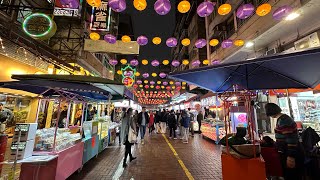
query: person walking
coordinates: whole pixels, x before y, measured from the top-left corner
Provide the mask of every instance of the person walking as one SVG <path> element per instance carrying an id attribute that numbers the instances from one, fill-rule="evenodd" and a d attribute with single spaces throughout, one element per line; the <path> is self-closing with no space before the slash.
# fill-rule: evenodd
<path id="1" fill-rule="evenodd" d="M 194 123 L 195 117 L 193 113 L 191 112 L 191 108 L 188 108 L 188 112 L 190 115 L 190 125 L 189 123 L 190 127 L 189 127 L 191 132 L 191 136 L 194 137 Z"/>
<path id="2" fill-rule="evenodd" d="M 171 112 L 169 116 L 168 117 L 168 125 L 170 130 L 170 134 L 169 138 L 171 139 L 173 135 L 174 140 L 175 139 L 177 139 L 176 137 L 176 133 L 175 131 L 177 127 L 177 121 L 176 116 L 173 109 L 172 111 L 171 109 Z"/>
<path id="3" fill-rule="evenodd" d="M 148 127 L 149 131 L 149 134 L 150 136 L 155 128 L 154 127 L 155 113 L 154 115 L 153 111 L 150 111 L 150 115 Z"/>
<path id="4" fill-rule="evenodd" d="M 184 110 L 182 113 L 182 124 L 183 138 L 182 136 L 183 143 L 187 143 L 186 144 L 188 143 L 189 133 L 190 119 L 190 115 L 188 111 Z"/>
<path id="5" fill-rule="evenodd" d="M 160 124 L 161 132 L 162 134 L 166 133 L 166 128 L 167 118 L 167 114 L 165 109 L 164 108 L 162 114 L 161 112 L 161 117 Z"/>
<path id="6" fill-rule="evenodd" d="M 132 115 L 133 111 L 132 108 L 129 108 L 125 114 L 124 118 L 122 119 L 121 126 L 121 141 L 125 146 L 125 154 L 123 164 L 123 168 L 126 168 L 127 166 L 127 157 L 129 154 L 130 160 L 130 162 L 137 158 L 132 156 L 131 148 L 133 144 L 128 141 L 129 132 L 129 128 L 132 128 L 134 131 L 135 133 L 136 131 L 137 133 L 135 124 L 134 124 Z"/>
<path id="7" fill-rule="evenodd" d="M 201 130 L 201 124 L 204 118 L 202 111 L 200 110 L 197 116 L 197 120 L 199 127 L 199 133 L 201 134 L 202 133 Z"/>
<path id="8" fill-rule="evenodd" d="M 146 111 L 146 107 L 142 107 L 142 113 L 141 111 L 138 115 L 138 122 L 140 130 L 141 139 L 141 143 L 144 144 L 144 138 L 146 130 L 146 125 L 148 125 L 149 121 L 149 116 L 147 112 Z"/>

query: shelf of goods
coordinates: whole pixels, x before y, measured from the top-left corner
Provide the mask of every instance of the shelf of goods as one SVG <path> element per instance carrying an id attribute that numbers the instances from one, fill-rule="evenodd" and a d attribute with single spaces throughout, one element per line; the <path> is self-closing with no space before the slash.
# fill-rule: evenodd
<path id="1" fill-rule="evenodd" d="M 99 139 L 99 153 L 103 151 L 108 145 L 109 141 L 108 140 L 109 138 L 108 133 L 111 121 L 110 117 L 108 115 L 107 117 L 99 119 L 98 121 L 99 121 L 98 129 Z"/>
<path id="2" fill-rule="evenodd" d="M 217 145 L 219 143 L 220 139 L 222 139 L 225 135 L 225 127 L 223 122 L 221 121 L 217 121 L 213 119 L 209 118 L 211 119 L 205 119 L 201 124 L 201 131 L 203 136 L 215 141 Z"/>
<path id="3" fill-rule="evenodd" d="M 83 130 L 85 138 L 82 140 L 84 143 L 83 160 L 82 159 L 83 163 L 84 164 L 94 157 L 98 155 L 99 149 L 99 143 L 98 126 L 99 122 L 97 121 L 87 121 L 83 123 Z"/>

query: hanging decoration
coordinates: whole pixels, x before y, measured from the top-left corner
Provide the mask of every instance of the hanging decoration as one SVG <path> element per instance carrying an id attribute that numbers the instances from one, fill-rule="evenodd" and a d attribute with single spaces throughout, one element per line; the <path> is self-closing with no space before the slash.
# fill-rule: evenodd
<path id="1" fill-rule="evenodd" d="M 101 4 L 101 0 L 86 0 L 86 1 L 90 6 L 95 7 L 99 7 Z"/>
<path id="2" fill-rule="evenodd" d="M 182 85 L 186 85 L 187 83 L 186 82 L 182 82 Z"/>
<path id="3" fill-rule="evenodd" d="M 162 83 L 164 86 L 168 85 L 168 83 L 169 82 L 165 81 Z"/>
<path id="4" fill-rule="evenodd" d="M 217 46 L 219 44 L 219 40 L 217 39 L 212 39 L 211 41 L 210 39 L 209 45 L 212 46 Z"/>
<path id="5" fill-rule="evenodd" d="M 122 41 L 122 42 L 126 43 L 131 42 L 131 38 L 129 36 L 125 35 L 124 36 L 123 35 L 121 39 Z"/>
<path id="6" fill-rule="evenodd" d="M 161 88 L 160 87 L 158 84 L 156 87 L 157 90 Z"/>
<path id="7" fill-rule="evenodd" d="M 178 5 L 178 11 L 181 13 L 187 13 L 190 9 L 191 5 L 189 1 L 185 0 L 182 0 Z"/>
<path id="8" fill-rule="evenodd" d="M 211 65 L 216 65 L 220 64 L 220 61 L 216 59 L 215 59 L 211 61 Z"/>
<path id="9" fill-rule="evenodd" d="M 140 84 L 139 87 L 142 88 L 143 86 L 144 85 Z"/>
<path id="10" fill-rule="evenodd" d="M 125 86 L 130 87 L 134 84 L 135 80 L 135 76 L 136 70 L 130 66 L 129 65 L 124 68 L 121 68 L 122 74 L 122 82 Z"/>
<path id="11" fill-rule="evenodd" d="M 137 66 L 139 64 L 138 60 L 134 59 L 133 58 L 130 62 L 130 65 L 133 66 Z"/>
<path id="12" fill-rule="evenodd" d="M 104 37 L 104 40 L 109 43 L 111 44 L 115 44 L 117 40 L 116 37 L 110 34 L 106 34 Z"/>
<path id="13" fill-rule="evenodd" d="M 169 84 L 172 85 L 175 83 L 172 81 L 170 81 Z"/>
<path id="14" fill-rule="evenodd" d="M 139 77 L 140 76 L 140 72 L 137 71 L 135 74 L 136 77 Z"/>
<path id="15" fill-rule="evenodd" d="M 249 17 L 254 13 L 255 7 L 251 4 L 245 4 L 241 5 L 237 10 L 236 15 L 239 19 L 245 19 Z"/>
<path id="16" fill-rule="evenodd" d="M 118 75 L 122 75 L 122 71 L 120 70 L 118 70 L 117 73 Z"/>
<path id="17" fill-rule="evenodd" d="M 110 64 L 114 66 L 118 64 L 118 60 L 114 59 L 110 59 L 109 61 L 109 65 Z"/>
<path id="18" fill-rule="evenodd" d="M 234 41 L 234 45 L 239 47 L 244 45 L 245 44 L 244 40 L 239 39 Z"/>
<path id="19" fill-rule="evenodd" d="M 134 0 L 133 3 L 134 6 L 137 10 L 142 11 L 146 9 L 147 5 L 147 4 L 146 0 Z"/>
<path id="20" fill-rule="evenodd" d="M 173 60 L 172 62 L 172 66 L 177 67 L 181 64 L 180 63 L 178 60 Z"/>
<path id="21" fill-rule="evenodd" d="M 148 78 L 149 77 L 149 73 L 143 73 L 142 75 L 144 78 Z"/>
<path id="22" fill-rule="evenodd" d="M 182 40 L 181 43 L 183 46 L 189 46 L 190 44 L 190 39 L 186 38 Z"/>
<path id="23" fill-rule="evenodd" d="M 218 9 L 218 13 L 221 15 L 225 15 L 229 14 L 232 9 L 231 5 L 229 4 L 222 4 Z"/>
<path id="24" fill-rule="evenodd" d="M 224 48 L 230 48 L 232 46 L 233 42 L 232 40 L 228 39 L 226 40 L 224 40 L 221 45 L 223 49 Z"/>
<path id="25" fill-rule="evenodd" d="M 127 64 L 127 60 L 126 59 L 122 59 L 121 58 L 120 63 L 124 65 Z"/>
<path id="26" fill-rule="evenodd" d="M 195 42 L 195 46 L 200 49 L 200 48 L 204 48 L 202 47 L 206 46 L 207 43 L 205 39 L 199 39 Z"/>
<path id="27" fill-rule="evenodd" d="M 137 89 L 139 87 L 137 86 L 139 85 L 135 84 L 134 83 L 133 88 Z"/>
<path id="28" fill-rule="evenodd" d="M 109 0 L 108 3 L 109 7 L 110 6 L 113 11 L 117 12 L 121 12 L 125 10 L 126 8 L 126 1 L 124 0 Z"/>
<path id="29" fill-rule="evenodd" d="M 157 85 L 158 83 L 160 86 L 161 82 L 162 81 L 157 81 Z"/>
<path id="30" fill-rule="evenodd" d="M 171 88 L 172 87 L 168 86 L 167 85 L 166 90 L 170 91 L 168 90 L 171 90 Z"/>
<path id="31" fill-rule="evenodd" d="M 148 80 L 144 80 L 144 83 L 147 84 L 148 82 Z"/>
<path id="32" fill-rule="evenodd" d="M 165 78 L 167 75 L 165 73 L 161 72 L 159 75 L 160 78 Z"/>
<path id="33" fill-rule="evenodd" d="M 98 33 L 94 32 L 90 33 L 89 37 L 90 35 L 90 39 L 94 40 L 95 41 L 100 39 L 100 35 Z"/>
<path id="34" fill-rule="evenodd" d="M 177 86 L 180 86 L 182 84 L 179 82 L 175 82 L 176 87 Z"/>
<path id="35" fill-rule="evenodd" d="M 169 47 L 175 47 L 177 44 L 177 39 L 173 37 L 169 38 L 168 38 L 166 42 L 166 45 Z"/>
<path id="36" fill-rule="evenodd" d="M 157 73 L 152 73 L 152 75 L 151 73 L 152 77 L 157 77 Z"/>
<path id="37" fill-rule="evenodd" d="M 188 65 L 189 64 L 189 60 L 186 59 L 182 61 L 183 66 L 184 65 Z"/>
<path id="38" fill-rule="evenodd" d="M 175 89 L 177 87 L 173 86 L 172 85 L 172 89 Z"/>
<path id="39" fill-rule="evenodd" d="M 154 87 L 154 85 L 152 85 L 149 87 L 153 89 Z"/>
<path id="40" fill-rule="evenodd" d="M 203 60 L 203 64 L 206 65 L 210 64 L 209 63 L 209 60 Z"/>
<path id="41" fill-rule="evenodd" d="M 157 13 L 157 14 L 161 15 L 165 15 L 169 13 L 171 9 L 171 4 L 169 0 L 157 0 L 154 5 L 154 9 Z"/>
<path id="42" fill-rule="evenodd" d="M 186 89 L 185 85 L 184 87 L 183 85 L 182 89 Z"/>
<path id="43" fill-rule="evenodd" d="M 148 60 L 144 59 L 140 62 L 144 65 L 148 65 Z"/>
<path id="44" fill-rule="evenodd" d="M 279 21 L 286 17 L 287 16 L 291 13 L 293 9 L 289 5 L 285 5 L 283 6 L 282 6 L 277 9 L 273 12 L 273 17 L 275 20 L 279 20 Z"/>
<path id="45" fill-rule="evenodd" d="M 271 9 L 272 8 L 270 4 L 266 3 L 261 5 L 257 8 L 256 13 L 256 14 L 260 16 L 264 16 L 270 13 Z"/>
<path id="46" fill-rule="evenodd" d="M 149 88 L 149 85 L 147 85 L 143 86 L 147 89 Z"/>
<path id="47" fill-rule="evenodd" d="M 152 41 L 155 45 L 159 45 L 161 42 L 161 38 L 159 37 L 154 37 L 152 40 Z"/>
<path id="48" fill-rule="evenodd" d="M 200 60 L 196 60 L 192 62 L 192 67 L 197 67 L 201 64 Z"/>
<path id="49" fill-rule="evenodd" d="M 151 65 L 155 67 L 158 66 L 160 65 L 158 64 L 160 64 L 158 60 L 153 60 L 151 63 Z"/>
<path id="50" fill-rule="evenodd" d="M 148 44 L 148 38 L 145 36 L 139 36 L 137 39 L 137 43 L 142 46 L 144 46 Z"/>
<path id="51" fill-rule="evenodd" d="M 137 80 L 137 84 L 142 84 L 142 81 L 141 80 Z"/>
<path id="52" fill-rule="evenodd" d="M 206 2 L 202 2 L 198 7 L 197 10 L 197 14 L 201 17 L 206 17 L 208 16 L 213 12 L 215 3 L 208 1 L 204 1 Z"/>
<path id="53" fill-rule="evenodd" d="M 150 81 L 150 83 L 151 85 L 155 85 L 155 82 L 154 81 Z"/>
<path id="54" fill-rule="evenodd" d="M 170 63 L 169 60 L 163 60 L 162 64 L 163 62 L 163 65 L 168 65 Z"/>

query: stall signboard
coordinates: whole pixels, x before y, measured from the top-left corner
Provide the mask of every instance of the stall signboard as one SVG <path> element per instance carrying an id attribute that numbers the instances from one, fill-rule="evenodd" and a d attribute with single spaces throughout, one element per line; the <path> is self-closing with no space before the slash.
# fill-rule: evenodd
<path id="1" fill-rule="evenodd" d="M 76 17 L 80 17 L 81 15 L 81 5 L 83 0 L 56 0 L 53 14 L 55 16 L 61 16 Z"/>
<path id="2" fill-rule="evenodd" d="M 108 2 L 101 2 L 101 4 L 98 8 L 92 7 L 91 21 L 90 24 L 90 28 L 91 30 L 100 31 L 108 31 L 110 30 L 111 16 L 111 11 L 112 13 L 110 6 L 108 9 Z"/>
<path id="3" fill-rule="evenodd" d="M 205 107 L 210 106 L 220 106 L 220 102 L 218 101 L 217 100 L 216 96 L 211 96 L 213 97 L 209 97 L 207 98 L 201 99 L 201 105 Z"/>

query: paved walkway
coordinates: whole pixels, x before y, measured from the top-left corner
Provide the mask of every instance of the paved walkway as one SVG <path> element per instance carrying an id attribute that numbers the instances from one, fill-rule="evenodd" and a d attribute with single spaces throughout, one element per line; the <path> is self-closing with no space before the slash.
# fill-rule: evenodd
<path id="1" fill-rule="evenodd" d="M 110 146 L 95 159 L 90 160 L 83 168 L 83 169 L 80 173 L 76 173 L 69 178 L 71 180 L 79 180 L 83 179 L 92 180 L 115 180 L 119 179 L 128 180 L 132 178 L 135 180 L 164 180 L 175 179 L 182 180 L 186 179 L 205 180 L 218 180 L 222 179 L 221 172 L 220 147 L 215 145 L 211 141 L 203 139 L 201 135 L 195 134 L 194 138 L 190 137 L 189 144 L 183 144 L 181 140 L 174 140 L 160 134 L 153 134 L 150 136 L 146 134 L 146 142 L 144 145 L 140 144 L 133 146 L 133 155 L 137 157 L 137 159 L 130 163 L 126 169 L 122 169 L 122 162 L 124 154 L 124 146 L 115 145 Z"/>

